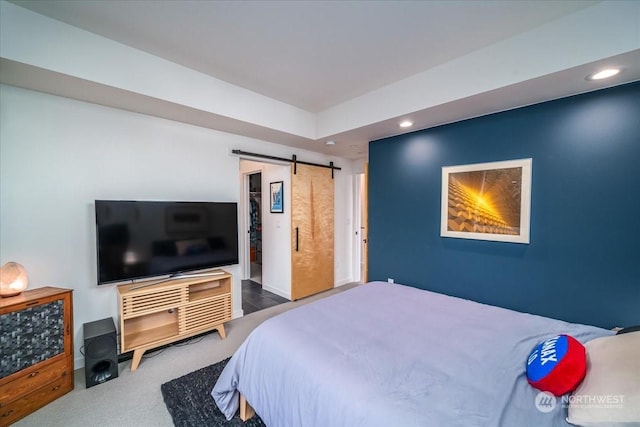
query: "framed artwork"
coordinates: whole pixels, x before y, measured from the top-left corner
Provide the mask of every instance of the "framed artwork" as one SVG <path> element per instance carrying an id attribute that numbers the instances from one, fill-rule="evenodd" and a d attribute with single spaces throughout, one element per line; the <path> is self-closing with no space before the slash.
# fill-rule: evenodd
<path id="1" fill-rule="evenodd" d="M 283 181 L 279 181 L 270 183 L 270 213 L 284 213 L 283 206 Z"/>
<path id="2" fill-rule="evenodd" d="M 515 160 L 456 166 L 447 166 L 442 168 L 441 231 L 442 237 L 521 243 L 528 244 L 530 237 L 530 207 L 532 159 Z"/>

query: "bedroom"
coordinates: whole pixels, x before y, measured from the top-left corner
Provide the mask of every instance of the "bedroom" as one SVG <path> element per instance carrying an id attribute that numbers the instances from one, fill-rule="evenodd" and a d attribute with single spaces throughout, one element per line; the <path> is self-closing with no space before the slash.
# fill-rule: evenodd
<path id="1" fill-rule="evenodd" d="M 234 200 L 239 198 L 237 159 L 229 159 L 228 150 L 238 148 L 287 157 L 293 152 L 315 161 L 334 161 L 345 169 L 337 174 L 336 189 L 344 223 L 337 224 L 336 235 L 348 235 L 351 231 L 346 221 L 353 218 L 350 176 L 362 170 L 362 161 L 274 144 L 253 135 L 269 127 L 270 137 L 285 138 L 292 134 L 314 140 L 310 127 L 316 127 L 311 114 L 276 105 L 272 112 L 265 112 L 274 105 L 261 98 L 255 110 L 231 111 L 234 104 L 213 112 L 243 121 L 252 116 L 264 117 L 243 136 L 130 112 L 125 104 L 116 109 L 83 102 L 24 89 L 9 84 L 2 87 L 2 262 L 17 260 L 28 266 L 32 287 L 51 284 L 74 289 L 75 307 L 75 339 L 78 350 L 82 339 L 82 323 L 116 315 L 114 288 L 95 287 L 95 261 L 92 246 L 91 201 L 97 198 L 130 198 L 199 200 L 212 198 Z M 100 95 L 108 84 L 116 88 L 115 100 L 130 101 L 123 94 L 138 91 L 138 102 L 152 97 L 185 103 L 189 109 L 202 99 L 178 99 L 167 90 L 153 93 L 134 74 L 122 82 L 117 68 L 107 59 L 106 73 L 85 69 L 89 64 L 81 58 L 64 56 L 64 63 L 50 63 L 44 52 L 9 46 L 10 35 L 23 33 L 2 21 L 3 73 L 9 61 L 28 63 L 57 77 L 61 92 L 67 82 L 60 74 L 76 76 L 73 81 L 85 96 Z M 25 28 L 42 28 L 44 38 L 59 40 L 60 34 L 47 33 L 51 26 L 63 26 L 66 44 L 78 34 L 74 28 L 36 15 L 12 4 L 2 2 L 2 16 L 26 20 Z M 637 39 L 613 36 L 598 52 L 582 52 L 567 60 L 567 68 L 638 49 Z M 607 300 L 630 304 L 635 296 L 629 284 L 607 283 L 606 290 L 596 290 L 594 280 L 606 280 L 608 276 L 594 275 L 580 303 L 596 304 L 606 292 Z M 391 259 L 387 269 L 379 261 L 380 253 L 373 251 L 378 260 L 372 271 L 378 279 L 394 278 L 398 282 L 421 283 L 404 273 L 416 270 Z M 352 255 L 353 242 L 345 237 L 336 247 L 336 259 L 346 260 L 336 267 L 336 282 L 349 283 L 354 269 L 348 261 Z M 593 17 L 621 13 L 620 22 L 633 15 L 606 4 L 596 4 L 586 17 L 601 23 L 607 19 Z M 322 116 L 323 135 L 335 134 L 359 124 L 332 122 L 329 113 Z M 158 65 L 151 58 L 124 51 L 126 61 L 145 70 Z M 96 37 L 88 41 L 102 55 L 115 54 L 115 42 Z M 635 229 L 630 210 L 623 209 L 617 221 L 628 224 L 630 236 Z M 505 305 L 523 303 L 510 301 L 507 292 L 487 297 L 499 299 Z M 454 101 L 471 95 L 459 86 L 460 94 L 451 94 L 455 99 L 441 98 L 439 102 Z M 428 106 L 438 94 L 424 95 L 420 109 Z M 637 175 L 630 174 L 630 184 L 637 194 Z M 547 69 L 535 71 L 541 75 L 552 72 L 552 65 L 540 63 Z M 631 280 L 638 271 L 627 265 L 626 276 Z M 619 312 L 620 321 L 628 320 L 628 308 Z M 621 158 L 633 159 L 637 152 L 619 153 Z M 76 350 L 76 367 L 82 367 L 83 357 Z M 324 140 L 309 142 L 314 149 L 324 144 Z M 624 254 L 633 254 L 633 248 L 617 248 Z M 490 245 L 495 252 L 505 251 L 504 246 Z M 495 257 L 509 258 L 516 255 L 496 253 Z M 180 175 L 178 181 L 168 176 L 171 171 Z M 467 253 L 472 254 L 478 249 L 468 244 Z M 170 70 L 184 77 L 186 70 Z M 188 91 L 195 89 L 182 83 L 181 89 Z M 240 275 L 239 267 L 233 266 L 232 273 Z M 616 27 L 624 36 L 624 24 Z M 559 288 L 563 298 L 568 298 L 568 293 Z M 389 110 L 377 114 L 394 116 Z M 600 28 L 590 22 L 587 29 Z M 14 200 L 21 208 L 11 207 Z M 59 245 L 64 245 L 64 252 L 60 254 Z M 20 69 L 26 74 L 34 69 Z M 588 31 L 584 40 L 591 40 Z M 632 74 L 627 69 L 625 79 Z M 566 280 L 568 273 L 560 275 Z"/>

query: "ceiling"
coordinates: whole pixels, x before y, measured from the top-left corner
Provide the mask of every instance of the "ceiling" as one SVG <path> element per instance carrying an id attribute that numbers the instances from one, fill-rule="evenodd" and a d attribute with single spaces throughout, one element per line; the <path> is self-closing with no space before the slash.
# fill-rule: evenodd
<path id="1" fill-rule="evenodd" d="M 425 72 L 578 12 L 600 2 L 592 1 L 249 1 L 141 1 L 13 0 L 16 5 L 162 58 L 319 116 L 332 110 Z M 413 130 L 596 89 L 607 85 L 591 86 L 583 78 L 599 63 L 593 62 L 488 91 L 459 96 L 455 103 L 445 102 L 405 114 L 417 124 Z M 398 117 L 385 117 L 311 137 L 284 136 L 265 128 L 263 133 L 252 123 L 221 124 L 219 118 L 209 121 L 204 116 L 192 123 L 350 158 L 366 156 L 366 141 L 402 133 L 397 127 Z M 623 77 L 608 84 L 618 84 L 640 78 L 640 53 L 635 50 L 615 57 L 619 63 L 628 63 Z M 188 122 L 167 112 L 146 110 L 134 105 L 111 105 Z M 91 101 L 108 105 L 108 96 L 103 95 Z M 3 82 L 28 87 L 7 77 Z M 325 145 L 327 139 L 336 140 L 336 146 Z M 468 78 L 473 80 L 473 70 L 468 70 Z M 61 94 L 81 99 L 82 95 Z M 143 103 L 132 98 L 131 104 Z"/>

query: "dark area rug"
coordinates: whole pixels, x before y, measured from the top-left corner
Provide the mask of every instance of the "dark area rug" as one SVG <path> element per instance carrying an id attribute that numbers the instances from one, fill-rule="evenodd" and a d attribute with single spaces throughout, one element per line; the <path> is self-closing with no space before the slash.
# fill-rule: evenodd
<path id="1" fill-rule="evenodd" d="M 172 417 L 174 425 L 178 427 L 198 427 L 202 426 L 213 427 L 233 427 L 237 426 L 250 427 L 265 427 L 263 421 L 256 415 L 246 422 L 241 421 L 237 412 L 232 420 L 228 421 L 217 407 L 210 394 L 213 387 L 229 359 L 217 363 L 195 371 L 161 385 L 161 389 L 165 404 Z"/>

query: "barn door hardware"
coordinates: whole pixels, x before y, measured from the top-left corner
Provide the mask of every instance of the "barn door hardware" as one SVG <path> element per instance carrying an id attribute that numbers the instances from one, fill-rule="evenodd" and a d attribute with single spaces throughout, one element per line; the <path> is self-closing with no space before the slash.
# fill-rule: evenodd
<path id="1" fill-rule="evenodd" d="M 231 151 L 234 155 L 245 156 L 259 158 L 271 160 L 281 161 L 293 163 L 294 167 L 294 174 L 298 173 L 297 172 L 297 165 L 299 164 L 320 167 L 327 168 L 331 169 L 331 174 L 333 180 L 334 177 L 334 170 L 341 170 L 341 168 L 334 165 L 333 161 L 328 165 L 320 164 L 311 162 L 307 162 L 298 160 L 296 155 L 294 154 L 291 159 L 284 158 L 280 157 L 247 152 L 240 150 L 235 149 Z"/>

